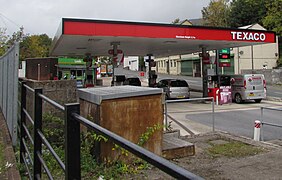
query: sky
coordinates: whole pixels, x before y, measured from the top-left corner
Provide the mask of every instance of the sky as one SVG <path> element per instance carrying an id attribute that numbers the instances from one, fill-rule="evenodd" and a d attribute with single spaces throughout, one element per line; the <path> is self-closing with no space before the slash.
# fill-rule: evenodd
<path id="1" fill-rule="evenodd" d="M 117 20 L 139 22 L 170 23 L 177 18 L 181 20 L 188 19 L 202 18 L 201 10 L 209 4 L 210 0 L 79 0 L 81 1 L 75 0 L 0 0 L 0 28 L 7 28 L 6 33 L 11 34 L 16 31 L 22 26 L 24 27 L 24 32 L 33 35 L 46 34 L 50 37 L 53 38 L 58 29 L 59 25 L 63 18 L 95 19 L 110 20 Z"/>

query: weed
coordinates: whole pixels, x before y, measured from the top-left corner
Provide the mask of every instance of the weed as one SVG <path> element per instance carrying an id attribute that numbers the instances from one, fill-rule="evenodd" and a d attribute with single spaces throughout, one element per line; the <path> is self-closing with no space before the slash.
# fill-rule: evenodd
<path id="1" fill-rule="evenodd" d="M 208 148 L 208 152 L 211 156 L 215 157 L 224 156 L 231 158 L 229 157 L 244 157 L 258 154 L 259 153 L 263 152 L 263 149 L 237 141 L 231 141 L 224 144 L 215 144 L 215 145 L 210 143 L 211 146 L 212 144 L 212 147 Z"/>
<path id="2" fill-rule="evenodd" d="M 157 124 L 152 127 L 147 127 L 147 129 L 145 133 L 141 134 L 140 139 L 139 137 L 139 142 L 137 143 L 139 146 L 143 146 L 155 132 L 162 129 L 163 127 L 162 125 L 158 124 Z"/>
<path id="3" fill-rule="evenodd" d="M 127 163 L 123 161 L 118 158 L 112 161 L 105 161 L 99 164 L 95 159 L 93 151 L 95 151 L 94 147 L 96 142 L 105 142 L 109 143 L 107 138 L 101 135 L 91 132 L 81 132 L 81 173 L 82 179 L 97 179 L 102 177 L 105 179 L 117 179 L 126 174 L 136 174 L 141 170 L 145 169 L 149 167 L 148 163 L 139 158 L 134 158 L 131 163 Z M 64 162 L 65 153 L 64 144 L 64 121 L 61 119 L 50 114 L 43 114 L 43 133 L 49 142 L 60 159 Z M 48 149 L 43 144 L 42 151 L 42 155 L 45 162 L 52 175 L 58 179 L 64 179 L 64 172 Z M 143 146 L 155 132 L 163 128 L 163 126 L 158 124 L 151 127 L 147 127 L 146 131 L 140 136 L 139 140 L 138 145 Z M 128 156 L 129 152 L 123 148 L 115 144 L 114 145 L 113 151 L 120 151 L 120 156 Z M 33 146 L 29 144 L 29 151 L 33 153 Z M 47 178 L 46 174 L 42 173 L 42 179 Z M 21 172 L 22 174 L 22 178 L 25 178 L 26 176 L 25 172 Z M 93 117 L 89 116 L 88 118 L 90 119 Z"/>

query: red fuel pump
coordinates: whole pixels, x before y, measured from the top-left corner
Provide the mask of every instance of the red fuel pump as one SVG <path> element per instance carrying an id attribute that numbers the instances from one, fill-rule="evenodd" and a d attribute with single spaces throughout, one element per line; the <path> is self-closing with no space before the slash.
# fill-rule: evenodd
<path id="1" fill-rule="evenodd" d="M 218 80 L 216 76 L 208 76 L 208 97 L 213 97 L 214 99 L 215 102 L 216 100 L 216 91 L 217 93 L 219 89 Z"/>
<path id="2" fill-rule="evenodd" d="M 208 96 L 210 97 L 214 97 L 216 104 L 223 104 L 232 103 L 231 91 L 230 76 L 226 75 L 214 75 L 212 76 L 208 76 Z"/>

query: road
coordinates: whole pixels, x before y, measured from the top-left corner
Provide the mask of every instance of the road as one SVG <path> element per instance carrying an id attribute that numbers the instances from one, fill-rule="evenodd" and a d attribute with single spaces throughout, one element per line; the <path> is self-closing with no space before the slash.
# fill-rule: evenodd
<path id="1" fill-rule="evenodd" d="M 158 81 L 165 78 L 178 78 L 183 79 L 187 81 L 190 87 L 193 91 L 202 91 L 202 78 L 198 77 L 185 76 L 177 75 L 159 74 L 158 73 L 158 77 L 157 81 Z M 267 97 L 272 97 L 280 99 L 282 99 L 282 86 L 272 86 L 268 85 L 267 88 Z M 120 68 L 118 68 L 114 71 L 116 71 L 116 74 L 122 74 L 130 76 L 137 76 L 142 79 L 145 80 L 145 77 L 143 77 L 139 76 L 139 72 L 137 71 L 131 71 Z"/>
<path id="2" fill-rule="evenodd" d="M 202 79 L 198 77 L 185 76 L 177 75 L 159 74 L 158 73 L 158 77 L 157 81 L 158 81 L 165 78 L 176 78 L 183 79 L 187 81 L 190 87 L 191 88 L 197 90 L 202 90 Z M 116 68 L 115 70 L 115 74 L 118 75 L 135 76 L 136 76 L 143 80 L 146 80 L 146 77 L 140 76 L 140 72 L 138 71 L 132 71 L 121 68 Z"/>
<path id="3" fill-rule="evenodd" d="M 247 102 L 242 104 L 227 104 L 219 106 L 215 106 L 215 112 L 214 117 L 215 121 L 215 130 L 219 130 L 229 132 L 237 135 L 246 137 L 253 138 L 254 124 L 254 120 L 261 120 L 261 111 L 260 107 L 276 107 L 281 109 L 281 111 L 264 110 L 263 121 L 275 124 L 282 126 L 282 121 L 281 117 L 282 113 L 282 103 L 280 102 L 262 101 L 262 103 Z M 168 103 L 168 114 L 174 119 L 194 133 L 196 134 L 204 132 L 208 132 L 212 130 L 212 126 L 213 122 L 212 116 L 211 105 L 206 103 L 205 104 L 197 103 Z M 276 139 L 282 139 L 282 132 L 281 128 L 273 127 L 265 125 L 263 128 L 263 136 L 265 141 Z M 172 121 L 173 128 L 181 128 Z M 183 135 L 188 134 L 182 130 Z"/>
<path id="4" fill-rule="evenodd" d="M 275 86 L 267 86 L 267 96 L 269 96 L 282 99 L 282 86 L 277 85 Z"/>

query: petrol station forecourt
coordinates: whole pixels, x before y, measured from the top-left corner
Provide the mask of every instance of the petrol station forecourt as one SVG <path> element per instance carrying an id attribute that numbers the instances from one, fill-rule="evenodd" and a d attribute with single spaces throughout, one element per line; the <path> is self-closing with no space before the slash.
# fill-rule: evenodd
<path id="1" fill-rule="evenodd" d="M 95 56 L 110 56 L 109 51 L 113 52 L 111 56 L 116 57 L 119 49 L 127 56 L 150 56 L 159 57 L 200 52 L 202 52 L 204 58 L 208 50 L 219 50 L 225 48 L 230 48 L 277 42 L 275 33 L 271 31 L 267 31 L 247 29 L 225 28 L 198 26 L 167 24 L 138 22 L 101 20 L 81 19 L 63 18 L 54 38 L 50 52 L 50 56 L 71 56 L 84 57 L 88 55 Z M 204 97 L 207 93 L 207 65 L 202 62 L 203 92 Z"/>

